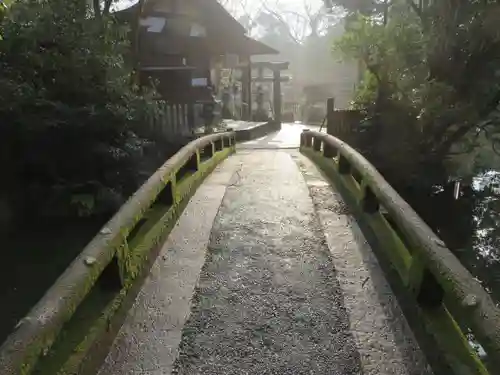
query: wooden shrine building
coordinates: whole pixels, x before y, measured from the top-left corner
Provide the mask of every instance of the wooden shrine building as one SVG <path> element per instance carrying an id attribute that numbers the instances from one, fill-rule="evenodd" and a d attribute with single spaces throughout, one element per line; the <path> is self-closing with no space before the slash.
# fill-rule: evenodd
<path id="1" fill-rule="evenodd" d="M 249 102 L 251 95 L 251 78 L 250 57 L 254 55 L 277 54 L 278 52 L 264 44 L 248 37 L 243 26 L 237 21 L 215 0 L 145 0 L 137 4 L 119 12 L 118 16 L 128 20 L 134 28 L 134 42 L 140 74 L 143 80 L 156 79 L 159 83 L 158 90 L 164 100 L 170 103 L 188 103 L 193 109 L 195 103 L 210 100 L 216 88 L 218 69 L 222 67 L 235 67 L 248 66 L 242 76 L 242 96 Z"/>

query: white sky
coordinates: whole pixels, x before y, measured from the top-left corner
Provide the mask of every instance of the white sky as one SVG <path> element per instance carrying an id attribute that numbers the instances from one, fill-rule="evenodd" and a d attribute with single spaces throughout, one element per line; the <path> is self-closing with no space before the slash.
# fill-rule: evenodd
<path id="1" fill-rule="evenodd" d="M 313 11 L 319 8 L 323 5 L 323 0 L 263 0 L 268 5 L 270 9 L 278 11 L 295 11 L 300 13 L 304 13 L 304 3 L 309 4 Z M 244 14 L 241 4 L 246 4 L 246 11 L 252 14 L 258 11 L 261 6 L 261 0 L 227 0 L 229 4 L 228 9 L 237 16 Z M 117 10 L 126 8 L 138 2 L 138 0 L 118 0 L 114 7 Z"/>
<path id="2" fill-rule="evenodd" d="M 217 0 L 225 4 L 228 11 L 236 18 L 247 15 L 253 18 L 257 15 L 259 11 L 268 9 L 281 15 L 282 19 L 289 25 L 292 32 L 297 40 L 301 40 L 308 34 L 308 24 L 306 16 L 306 5 L 312 14 L 316 13 L 324 4 L 323 0 Z M 127 8 L 138 2 L 140 0 L 117 0 L 112 9 L 115 11 Z M 261 34 L 262 30 L 258 28 L 251 30 L 251 37 L 257 37 Z M 298 18 L 297 14 L 301 15 Z"/>
<path id="3" fill-rule="evenodd" d="M 139 1 L 137 0 L 117 0 L 115 4 L 113 4 L 112 9 L 115 11 L 125 9 L 133 5 Z"/>
<path id="4" fill-rule="evenodd" d="M 254 13 L 260 9 L 263 2 L 271 9 L 275 11 L 293 11 L 303 13 L 304 11 L 304 5 L 307 4 L 314 11 L 320 8 L 323 4 L 323 0 L 227 0 L 229 10 L 236 13 L 236 16 L 242 15 L 244 7 L 240 4 L 245 4 L 246 12 L 250 13 Z"/>
<path id="5" fill-rule="evenodd" d="M 280 15 L 280 17 L 289 27 L 295 40 L 303 40 L 305 36 L 309 33 L 309 21 L 306 13 L 315 14 L 322 8 L 324 4 L 323 0 L 220 0 L 233 15 L 235 19 L 248 14 L 252 19 L 261 11 L 270 11 Z M 260 28 L 255 28 L 250 31 L 250 36 L 259 38 L 263 30 Z"/>

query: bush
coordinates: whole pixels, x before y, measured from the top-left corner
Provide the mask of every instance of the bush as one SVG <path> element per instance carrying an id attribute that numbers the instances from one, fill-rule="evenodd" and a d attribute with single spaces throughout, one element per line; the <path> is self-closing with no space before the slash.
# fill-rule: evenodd
<path id="1" fill-rule="evenodd" d="M 132 83 L 131 70 L 124 58 L 130 51 L 127 27 L 120 24 L 111 17 L 92 18 L 85 0 L 21 0 L 14 3 L 0 24 L 0 70 L 0 166 L 3 175 L 0 194 L 19 209 L 42 215 L 87 215 L 113 211 L 138 185 L 137 163 L 148 140 L 136 135 L 157 108 L 149 93 L 140 92 Z"/>

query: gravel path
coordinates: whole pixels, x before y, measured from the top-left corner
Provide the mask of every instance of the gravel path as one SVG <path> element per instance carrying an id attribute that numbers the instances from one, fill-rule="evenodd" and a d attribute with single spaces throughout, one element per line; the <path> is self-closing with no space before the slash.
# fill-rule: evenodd
<path id="1" fill-rule="evenodd" d="M 414 336 L 390 287 L 373 251 L 340 194 L 332 188 L 312 162 L 306 157 L 296 152 L 291 155 L 302 172 L 310 192 L 320 223 L 323 228 L 344 297 L 345 305 L 349 316 L 350 330 L 353 334 L 361 359 L 364 375 L 432 375 L 432 371 Z"/>
<path id="2" fill-rule="evenodd" d="M 242 156 L 242 167 L 234 184 L 228 188 L 217 216 L 210 240 L 207 257 L 193 301 L 191 316 L 184 327 L 179 356 L 174 367 L 174 372 L 180 375 L 195 374 L 325 374 L 342 375 L 361 374 L 360 361 L 349 327 L 349 323 L 343 299 L 330 254 L 303 177 L 289 154 L 284 152 L 255 152 Z"/>
<path id="3" fill-rule="evenodd" d="M 190 314 L 190 303 L 203 265 L 213 223 L 227 187 L 233 184 L 236 171 L 239 167 L 239 159 L 230 157 L 211 174 L 193 196 L 170 234 L 141 289 L 133 306 L 130 310 L 98 375 L 170 375 L 177 355 L 184 325 Z"/>

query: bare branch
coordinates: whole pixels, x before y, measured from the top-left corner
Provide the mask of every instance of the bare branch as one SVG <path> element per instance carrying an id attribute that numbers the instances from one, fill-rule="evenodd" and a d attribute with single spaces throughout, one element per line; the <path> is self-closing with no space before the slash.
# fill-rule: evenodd
<path id="1" fill-rule="evenodd" d="M 406 0 L 407 3 L 419 17 L 420 18 L 422 19 L 423 13 L 422 15 L 422 10 L 420 6 L 416 4 L 413 0 Z"/>
<path id="2" fill-rule="evenodd" d="M 105 15 L 109 15 L 111 6 L 113 2 L 113 0 L 105 0 L 104 3 L 104 8 L 102 14 Z"/>
<path id="3" fill-rule="evenodd" d="M 422 28 L 424 31 L 428 30 L 428 20 L 427 22 L 425 11 L 424 13 L 425 8 L 423 4 L 419 2 L 419 6 L 412 0 L 406 0 L 407 3 L 410 7 L 420 19 Z"/>
<path id="4" fill-rule="evenodd" d="M 217 0 L 220 4 L 226 8 L 228 12 L 238 19 L 246 29 L 248 34 L 252 34 L 253 31 L 258 24 L 255 19 L 255 14 L 259 14 L 258 10 L 252 7 L 252 11 L 249 10 L 249 0 Z"/>
<path id="5" fill-rule="evenodd" d="M 298 44 L 302 41 L 300 39 L 297 35 L 297 33 L 280 14 L 276 11 L 271 9 L 267 3 L 267 1 L 263 1 L 262 6 L 265 12 L 270 15 L 279 23 L 283 26 L 283 30 L 285 30 L 290 38 L 292 39 L 292 41 Z"/>
<path id="6" fill-rule="evenodd" d="M 303 0 L 302 9 L 296 10 L 288 6 L 285 1 L 275 0 L 258 0 L 257 5 L 255 0 L 217 0 L 246 27 L 248 33 L 252 33 L 260 23 L 264 26 L 272 20 L 280 30 L 283 35 L 294 43 L 299 44 L 303 42 L 307 35 L 319 35 L 327 24 L 326 19 L 322 12 L 323 8 L 316 10 L 316 7 L 311 4 L 310 0 Z M 267 22 L 263 16 L 268 17 Z"/>

